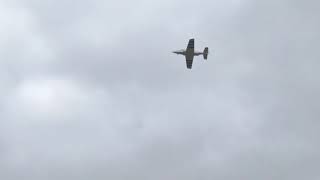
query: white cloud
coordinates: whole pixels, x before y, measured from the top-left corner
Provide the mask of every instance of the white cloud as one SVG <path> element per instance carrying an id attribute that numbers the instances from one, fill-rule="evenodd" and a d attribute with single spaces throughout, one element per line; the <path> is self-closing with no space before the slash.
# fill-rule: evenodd
<path id="1" fill-rule="evenodd" d="M 7 100 L 8 104 L 7 103 L 8 110 L 13 116 L 14 119 L 17 114 L 23 121 L 36 120 L 46 121 L 47 120 L 60 122 L 62 120 L 74 119 L 73 115 L 81 116 L 81 112 L 94 106 L 103 101 L 102 105 L 108 105 L 108 99 L 106 94 L 96 89 L 92 89 L 84 86 L 74 81 L 57 77 L 43 77 L 36 79 L 28 79 L 19 84 L 11 94 Z M 54 124 L 56 122 L 50 122 Z"/>

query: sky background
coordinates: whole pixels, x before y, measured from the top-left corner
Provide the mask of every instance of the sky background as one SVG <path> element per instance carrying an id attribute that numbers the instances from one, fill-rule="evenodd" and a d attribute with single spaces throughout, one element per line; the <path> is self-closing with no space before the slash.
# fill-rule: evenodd
<path id="1" fill-rule="evenodd" d="M 0 0 L 0 179 L 5 180 L 88 180 L 124 180 L 128 179 L 141 180 L 258 180 L 320 180 L 320 117 L 319 106 L 320 96 L 319 59 L 320 25 L 319 0 L 270 0 L 266 1 L 244 0 L 211 0 L 203 1 L 179 0 L 93 1 L 49 0 Z M 201 52 L 206 45 L 211 49 L 207 62 L 201 57 L 195 57 L 192 71 L 186 68 L 184 57 L 175 55 L 171 51 L 185 48 L 189 38 L 195 38 L 195 48 Z"/>

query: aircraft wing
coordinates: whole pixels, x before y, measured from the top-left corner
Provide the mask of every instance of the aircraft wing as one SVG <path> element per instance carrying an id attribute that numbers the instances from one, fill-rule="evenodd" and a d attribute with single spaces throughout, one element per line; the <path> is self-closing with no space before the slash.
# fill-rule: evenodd
<path id="1" fill-rule="evenodd" d="M 188 69 L 191 69 L 192 68 L 193 60 L 194 56 L 187 55 L 185 56 L 186 60 L 186 64 Z"/>
<path id="2" fill-rule="evenodd" d="M 187 49 L 194 49 L 194 39 L 190 39 L 187 46 Z"/>
<path id="3" fill-rule="evenodd" d="M 193 60 L 194 56 L 193 55 L 189 55 L 187 54 L 185 55 L 187 68 L 190 69 L 192 68 Z M 194 40 L 195 39 L 189 39 L 189 41 L 187 47 L 187 51 L 194 51 L 194 45 L 195 47 Z"/>

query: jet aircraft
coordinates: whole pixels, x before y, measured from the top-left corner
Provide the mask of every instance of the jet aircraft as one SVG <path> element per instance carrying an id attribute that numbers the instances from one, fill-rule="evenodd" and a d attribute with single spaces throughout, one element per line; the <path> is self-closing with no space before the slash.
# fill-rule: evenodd
<path id="1" fill-rule="evenodd" d="M 208 60 L 207 59 L 209 52 L 209 50 L 206 46 L 203 52 L 196 52 L 194 49 L 194 39 L 189 39 L 189 41 L 186 49 L 181 50 L 177 51 L 173 51 L 173 53 L 180 55 L 184 55 L 186 59 L 186 65 L 188 69 L 191 69 L 192 67 L 194 56 L 204 55 L 203 56 L 204 60 Z"/>

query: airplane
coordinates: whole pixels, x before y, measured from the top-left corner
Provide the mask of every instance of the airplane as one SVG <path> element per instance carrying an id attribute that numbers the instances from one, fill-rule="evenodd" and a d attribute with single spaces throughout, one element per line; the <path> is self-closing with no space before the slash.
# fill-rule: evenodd
<path id="1" fill-rule="evenodd" d="M 186 65 L 188 69 L 191 69 L 192 67 L 194 56 L 204 55 L 203 56 L 204 60 L 208 60 L 207 59 L 209 53 L 209 49 L 206 46 L 203 52 L 196 52 L 194 49 L 194 39 L 189 39 L 189 41 L 186 49 L 175 51 L 172 52 L 178 55 L 184 55 L 186 59 Z"/>

